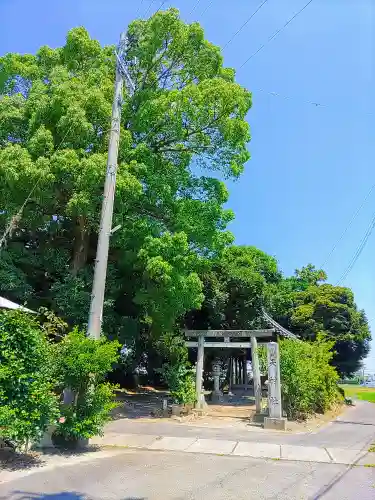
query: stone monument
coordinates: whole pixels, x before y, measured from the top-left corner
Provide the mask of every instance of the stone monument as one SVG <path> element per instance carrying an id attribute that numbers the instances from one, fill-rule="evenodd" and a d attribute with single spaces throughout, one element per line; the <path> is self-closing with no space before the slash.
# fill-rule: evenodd
<path id="1" fill-rule="evenodd" d="M 268 403 L 269 415 L 264 420 L 264 428 L 280 430 L 286 430 L 286 418 L 283 419 L 281 389 L 280 368 L 279 345 L 275 342 L 269 342 L 267 346 L 268 374 Z"/>

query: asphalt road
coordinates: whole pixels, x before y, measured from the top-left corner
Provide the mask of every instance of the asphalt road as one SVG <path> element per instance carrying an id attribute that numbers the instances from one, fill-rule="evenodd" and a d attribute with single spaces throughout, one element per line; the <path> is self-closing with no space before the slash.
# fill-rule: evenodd
<path id="1" fill-rule="evenodd" d="M 342 500 L 375 500 L 375 453 L 369 453 L 363 462 L 351 467 L 335 464 L 298 462 L 277 460 L 258 460 L 253 458 L 202 454 L 121 449 L 97 453 L 96 459 L 92 458 L 95 454 L 68 458 L 61 457 L 40 470 L 36 468 L 21 472 L 17 477 L 12 474 L 2 485 L 0 473 L 0 500 L 26 500 L 30 499 L 63 500 L 212 500 L 270 499 L 301 500 L 323 499 Z M 250 441 L 367 450 L 370 443 L 375 441 L 375 404 L 361 403 L 356 407 L 350 408 L 337 420 L 315 433 L 291 434 L 229 428 L 213 429 L 164 423 L 142 423 L 123 420 L 110 423 L 107 432 L 177 436 L 194 436 L 203 438 Z"/>
<path id="2" fill-rule="evenodd" d="M 230 500 L 260 499 L 295 500 L 321 499 L 332 500 L 375 500 L 375 468 L 368 468 L 360 466 L 349 469 L 345 466 L 299 462 L 268 461 L 237 457 L 228 457 L 212 455 L 185 454 L 172 452 L 135 451 L 125 450 L 121 454 L 84 463 L 77 463 L 33 473 L 17 480 L 0 485 L 0 499 L 5 500 L 37 499 L 52 500 Z"/>
<path id="3" fill-rule="evenodd" d="M 323 447 L 357 449 L 365 448 L 375 440 L 375 404 L 366 402 L 358 402 L 356 407 L 350 407 L 335 421 L 312 433 L 306 433 L 294 434 L 282 432 L 274 432 L 249 426 L 247 429 L 243 427 L 229 426 L 219 428 L 199 427 L 199 420 L 197 425 L 184 425 L 173 423 L 158 422 L 158 420 L 143 423 L 139 420 L 124 419 L 111 422 L 105 429 L 109 432 L 128 434 L 148 434 L 153 435 L 183 437 L 195 436 L 201 438 L 232 440 L 286 444 Z"/>

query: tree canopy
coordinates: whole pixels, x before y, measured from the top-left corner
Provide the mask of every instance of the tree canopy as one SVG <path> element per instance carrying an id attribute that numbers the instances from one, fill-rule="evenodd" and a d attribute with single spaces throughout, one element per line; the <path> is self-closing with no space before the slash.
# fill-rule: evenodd
<path id="1" fill-rule="evenodd" d="M 201 281 L 198 276 L 210 257 L 218 254 L 233 238 L 225 227 L 233 218 L 232 212 L 222 207 L 229 197 L 226 185 L 216 177 L 238 178 L 249 156 L 246 145 L 250 138 L 246 115 L 251 105 L 251 94 L 235 82 L 233 70 L 224 67 L 220 49 L 207 41 L 198 23 L 183 24 L 175 8 L 156 14 L 147 21 L 135 21 L 130 25 L 128 59 L 138 63 L 129 67 L 136 89 L 133 96 L 124 90 L 114 224 L 121 224 L 121 230 L 112 235 L 107 286 L 104 330 L 108 334 L 141 335 L 143 330 L 156 332 L 173 326 L 176 318 L 190 309 L 199 307 L 203 299 Z M 81 27 L 69 31 L 64 46 L 56 49 L 41 47 L 35 55 L 8 54 L 0 58 L 1 87 L 0 116 L 1 127 L 0 144 L 0 226 L 2 230 L 11 222 L 11 233 L 0 259 L 0 290 L 16 301 L 28 300 L 30 306 L 50 306 L 72 324 L 85 324 L 90 294 L 107 150 L 116 57 L 112 46 L 103 47 Z M 13 217 L 23 204 L 22 216 Z"/>
<path id="2" fill-rule="evenodd" d="M 233 245 L 233 236 L 226 228 L 235 215 L 224 206 L 228 200 L 228 190 L 223 179 L 238 179 L 250 155 L 246 147 L 251 137 L 246 117 L 251 107 L 251 93 L 236 82 L 234 69 L 224 67 L 221 50 L 205 39 L 203 30 L 198 23 L 184 24 L 175 8 L 154 14 L 149 20 L 136 20 L 129 25 L 126 63 L 136 89 L 133 94 L 124 88 L 114 218 L 114 226 L 122 225 L 111 237 L 103 330 L 108 337 L 117 338 L 132 350 L 132 367 L 147 353 L 149 364 L 155 348 L 172 346 L 175 333 L 182 326 L 202 328 L 247 328 L 261 325 L 260 310 L 265 306 L 280 323 L 304 338 L 314 339 L 321 331 L 335 339 L 337 351 L 334 360 L 342 373 L 351 373 L 368 351 L 370 335 L 365 314 L 358 310 L 351 290 L 326 284 L 325 272 L 309 264 L 290 277 L 283 276 L 275 259 L 255 247 Z M 0 292 L 12 300 L 28 303 L 31 308 L 45 307 L 51 309 L 71 325 L 83 327 L 87 321 L 105 172 L 116 61 L 115 46 L 100 46 L 82 26 L 68 31 L 65 46 L 53 49 L 44 45 L 34 54 L 6 54 L 0 58 L 0 227 L 6 245 L 0 248 Z"/>

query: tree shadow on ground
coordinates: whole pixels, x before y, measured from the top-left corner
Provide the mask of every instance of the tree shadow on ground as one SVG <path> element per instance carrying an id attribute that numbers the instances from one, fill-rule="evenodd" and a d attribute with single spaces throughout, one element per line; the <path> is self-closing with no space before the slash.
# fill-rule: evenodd
<path id="1" fill-rule="evenodd" d="M 168 397 L 167 391 L 159 390 L 153 390 L 145 388 L 140 388 L 132 391 L 121 390 L 116 392 L 116 398 L 118 405 L 113 411 L 111 416 L 113 420 L 125 419 L 145 419 L 161 417 L 162 416 L 161 412 L 163 399 Z"/>
<path id="2" fill-rule="evenodd" d="M 14 491 L 13 494 L 14 496 L 11 497 L 12 500 L 90 500 L 90 497 L 84 494 L 77 492 L 62 492 L 46 494 L 42 493 L 27 492 L 21 491 Z M 125 497 L 121 500 L 148 500 L 144 497 Z M 0 498 L 0 500 L 5 500 L 5 498 Z M 6 500 L 10 500 L 9 498 Z"/>
<path id="3" fill-rule="evenodd" d="M 84 448 L 73 450 L 44 449 L 36 452 L 32 451 L 28 453 L 18 453 L 12 450 L 0 450 L 0 471 L 16 471 L 41 467 L 46 464 L 46 458 L 49 456 L 60 456 L 69 457 L 78 456 L 90 452 L 102 451 L 100 447 L 95 445 L 91 445 Z"/>
<path id="4" fill-rule="evenodd" d="M 13 450 L 0 450 L 0 471 L 15 471 L 23 469 L 29 469 L 39 467 L 41 467 L 45 462 L 40 454 L 36 453 L 26 453 L 28 454 L 14 452 Z"/>
<path id="5" fill-rule="evenodd" d="M 63 492 L 48 494 L 30 492 L 18 491 L 14 491 L 11 499 L 14 500 L 87 500 L 87 496 L 76 492 Z"/>

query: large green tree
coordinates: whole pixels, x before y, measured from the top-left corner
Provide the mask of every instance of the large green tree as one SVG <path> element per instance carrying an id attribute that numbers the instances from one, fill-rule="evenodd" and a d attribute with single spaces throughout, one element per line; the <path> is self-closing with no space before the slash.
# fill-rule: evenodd
<path id="1" fill-rule="evenodd" d="M 175 8 L 156 14 L 146 21 L 136 20 L 128 26 L 129 44 L 125 60 L 135 86 L 134 96 L 124 91 L 114 223 L 122 228 L 112 236 L 111 242 L 104 321 L 104 330 L 108 335 L 126 337 L 142 351 L 151 336 L 173 328 L 176 319 L 187 310 L 200 307 L 203 287 L 199 276 L 208 266 L 208 260 L 221 252 L 233 238 L 226 228 L 234 214 L 222 207 L 229 197 L 226 187 L 217 177 L 235 179 L 240 175 L 249 156 L 246 145 L 250 138 L 246 115 L 251 105 L 251 94 L 235 82 L 233 70 L 224 67 L 220 49 L 207 41 L 199 24 L 184 24 Z M 113 46 L 102 46 L 81 27 L 69 31 L 65 46 L 54 49 L 44 46 L 34 55 L 7 54 L 0 58 L 0 230 L 10 229 L 0 256 L 0 291 L 12 300 L 27 301 L 31 307 L 50 306 L 70 323 L 82 325 L 86 322 L 90 294 L 105 170 L 116 58 Z"/>
<path id="2" fill-rule="evenodd" d="M 224 250 L 220 256 L 212 262 L 211 268 L 202 275 L 205 299 L 201 308 L 189 312 L 186 318 L 186 323 L 190 328 L 203 329 L 238 329 L 254 328 L 262 324 L 261 311 L 268 286 L 276 286 L 281 280 L 282 276 L 278 268 L 276 259 L 253 246 L 236 246 L 232 245 Z"/>
<path id="3" fill-rule="evenodd" d="M 331 361 L 341 374 L 348 375 L 355 372 L 369 352 L 371 335 L 365 313 L 357 308 L 351 289 L 326 284 L 326 273 L 310 264 L 295 271 L 294 276 L 284 277 L 278 268 L 276 259 L 268 255 L 255 247 L 247 246 L 230 246 L 223 251 L 220 257 L 213 261 L 210 269 L 202 274 L 205 298 L 202 307 L 187 314 L 185 320 L 186 327 L 198 329 L 220 329 L 257 328 L 263 326 L 261 311 L 262 306 L 282 325 L 304 340 L 316 340 L 319 334 L 325 334 L 329 340 L 334 342 L 334 355 Z"/>
<path id="4" fill-rule="evenodd" d="M 296 271 L 294 276 L 282 279 L 276 284 L 268 284 L 265 296 L 265 302 L 270 311 L 281 324 L 295 333 L 303 339 L 314 340 L 322 333 L 335 342 L 334 348 L 335 352 L 332 362 L 342 375 L 352 375 L 360 366 L 362 360 L 369 354 L 371 335 L 367 319 L 363 310 L 359 310 L 355 302 L 353 291 L 348 288 L 336 286 L 326 283 L 327 276 L 324 271 L 320 270 L 310 264 Z"/>
<path id="5" fill-rule="evenodd" d="M 291 312 L 290 318 L 292 326 L 295 332 L 300 334 L 302 338 L 315 339 L 320 332 L 324 332 L 328 338 L 335 341 L 333 363 L 342 375 L 351 375 L 360 368 L 362 359 L 366 357 L 369 351 L 371 337 L 368 322 L 363 310 L 358 310 L 353 293 L 350 289 L 326 284 L 320 286 L 312 285 L 305 290 L 294 295 L 294 307 Z"/>

